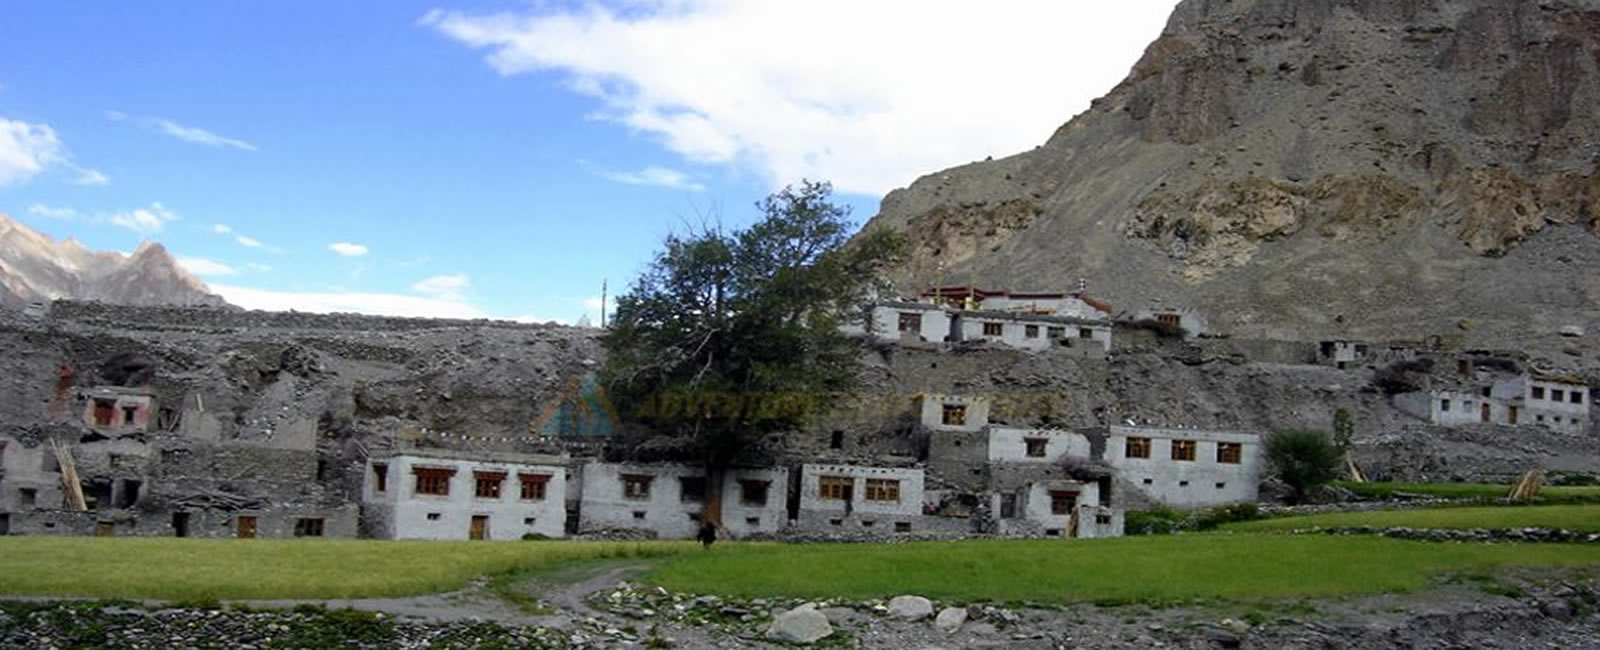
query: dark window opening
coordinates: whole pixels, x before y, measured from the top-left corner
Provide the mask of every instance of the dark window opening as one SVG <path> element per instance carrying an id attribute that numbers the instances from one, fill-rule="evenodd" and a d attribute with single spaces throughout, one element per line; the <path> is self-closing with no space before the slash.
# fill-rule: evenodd
<path id="1" fill-rule="evenodd" d="M 1217 463 L 1232 464 L 1237 464 L 1241 463 L 1242 457 L 1242 444 L 1222 442 L 1217 444 L 1216 459 Z"/>
<path id="2" fill-rule="evenodd" d="M 532 517 L 525 517 L 523 521 L 524 525 L 529 526 L 534 526 L 536 522 L 536 518 Z"/>
<path id="3" fill-rule="evenodd" d="M 121 410 L 123 414 L 122 424 L 130 426 L 134 424 L 136 414 L 139 409 L 135 406 L 123 406 Z"/>
<path id="4" fill-rule="evenodd" d="M 322 537 L 324 534 L 324 519 L 320 518 L 298 518 L 295 523 L 294 534 L 295 537 Z"/>
<path id="5" fill-rule="evenodd" d="M 388 468 L 387 464 L 380 463 L 376 463 L 372 465 L 375 479 L 375 491 L 379 493 L 386 492 L 387 488 L 388 474 Z"/>
<path id="6" fill-rule="evenodd" d="M 903 312 L 899 314 L 898 323 L 898 331 L 904 333 L 917 333 L 921 331 L 922 314 Z"/>
<path id="7" fill-rule="evenodd" d="M 911 532 L 912 526 L 910 522 L 895 522 L 894 527 L 896 533 L 904 533 Z"/>
<path id="8" fill-rule="evenodd" d="M 1024 438 L 1026 457 L 1035 458 L 1041 458 L 1046 456 L 1047 439 L 1043 438 Z"/>
<path id="9" fill-rule="evenodd" d="M 1016 493 L 1001 493 L 1000 500 L 999 515 L 1001 519 L 1012 519 L 1017 518 L 1017 505 L 1018 501 Z"/>
<path id="10" fill-rule="evenodd" d="M 93 403 L 93 408 L 92 417 L 95 426 L 102 427 L 111 427 L 115 414 L 115 404 L 114 400 L 104 399 L 95 399 Z"/>
<path id="11" fill-rule="evenodd" d="M 1095 517 L 1095 523 L 1098 525 L 1110 525 L 1112 522 L 1112 517 L 1108 514 L 1097 514 Z"/>
<path id="12" fill-rule="evenodd" d="M 19 488 L 18 492 L 19 496 L 19 508 L 32 508 L 36 507 L 37 499 L 37 489 L 33 488 Z"/>
<path id="13" fill-rule="evenodd" d="M 745 517 L 745 524 L 749 526 L 760 526 L 760 517 Z"/>
<path id="14" fill-rule="evenodd" d="M 758 480 L 741 480 L 741 505 L 762 507 L 767 504 L 770 481 Z"/>
<path id="15" fill-rule="evenodd" d="M 835 526 L 842 526 L 842 519 L 833 518 L 829 520 L 830 525 Z"/>
<path id="16" fill-rule="evenodd" d="M 429 521 L 439 521 L 441 518 L 441 513 L 434 512 L 436 513 L 427 513 L 426 518 Z"/>
<path id="17" fill-rule="evenodd" d="M 942 424 L 952 426 L 963 426 L 966 422 L 966 405 L 946 404 L 942 408 Z"/>
<path id="18" fill-rule="evenodd" d="M 1149 458 L 1150 454 L 1151 442 L 1150 438 L 1144 437 L 1127 437 L 1125 444 L 1125 458 Z"/>
<path id="19" fill-rule="evenodd" d="M 122 489 L 115 504 L 116 508 L 131 508 L 136 504 L 139 498 L 142 486 L 142 482 L 138 480 L 128 479 L 122 480 Z"/>
<path id="20" fill-rule="evenodd" d="M 1036 325 L 1025 325 L 1025 337 L 1031 339 L 1039 337 L 1039 327 Z"/>
<path id="21" fill-rule="evenodd" d="M 1171 443 L 1171 459 L 1181 461 L 1194 461 L 1196 457 L 1196 442 L 1193 440 L 1173 440 Z"/>
<path id="22" fill-rule="evenodd" d="M 830 442 L 830 449 L 842 449 L 844 434 L 843 430 L 835 430 L 831 433 Z"/>
<path id="23" fill-rule="evenodd" d="M 326 480 L 327 470 L 327 461 L 319 459 L 316 465 L 315 480 L 320 482 Z"/>
<path id="24" fill-rule="evenodd" d="M 174 536 L 179 537 L 189 537 L 189 526 L 190 514 L 186 512 L 173 512 L 171 519 L 171 524 L 174 531 Z"/>
<path id="25" fill-rule="evenodd" d="M 982 326 L 983 336 L 1002 336 L 1003 330 L 1003 324 L 986 322 Z"/>
<path id="26" fill-rule="evenodd" d="M 706 479 L 703 477 L 680 477 L 680 502 L 700 503 L 706 501 Z"/>
<path id="27" fill-rule="evenodd" d="M 644 520 L 646 517 L 646 511 L 632 511 L 632 515 L 633 519 L 638 520 Z"/>
<path id="28" fill-rule="evenodd" d="M 1093 339 L 1093 331 L 1088 328 L 1079 328 L 1079 339 Z"/>

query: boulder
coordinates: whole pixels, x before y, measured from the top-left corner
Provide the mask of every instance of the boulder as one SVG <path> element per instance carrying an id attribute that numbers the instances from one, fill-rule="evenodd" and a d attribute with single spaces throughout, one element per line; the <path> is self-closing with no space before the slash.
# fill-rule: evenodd
<path id="1" fill-rule="evenodd" d="M 1568 337 L 1583 337 L 1585 333 L 1583 326 L 1574 325 L 1568 325 L 1559 328 L 1558 332 L 1561 336 Z"/>
<path id="2" fill-rule="evenodd" d="M 769 639 L 800 644 L 810 644 L 830 635 L 834 632 L 826 616 L 816 609 L 814 605 L 809 603 L 777 615 L 765 633 Z"/>
<path id="3" fill-rule="evenodd" d="M 934 615 L 931 600 L 919 596 L 909 595 L 902 595 L 891 599 L 888 604 L 889 614 L 896 618 L 907 620 L 920 620 Z"/>
<path id="4" fill-rule="evenodd" d="M 952 607 L 941 610 L 938 614 L 934 622 L 935 627 L 944 632 L 952 633 L 959 629 L 966 621 L 968 617 L 968 613 L 966 609 Z"/>

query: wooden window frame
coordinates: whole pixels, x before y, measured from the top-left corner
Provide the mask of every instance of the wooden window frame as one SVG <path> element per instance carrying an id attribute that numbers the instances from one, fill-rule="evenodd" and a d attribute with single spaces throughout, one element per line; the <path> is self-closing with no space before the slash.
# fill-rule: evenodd
<path id="1" fill-rule="evenodd" d="M 854 477 L 831 475 L 825 475 L 818 478 L 818 495 L 819 499 L 841 500 L 845 499 L 846 492 L 853 488 Z"/>
<path id="2" fill-rule="evenodd" d="M 1073 507 L 1079 495 L 1079 491 L 1061 490 L 1050 490 L 1049 494 L 1051 502 L 1051 515 L 1063 516 L 1070 515 Z"/>
<path id="3" fill-rule="evenodd" d="M 941 421 L 943 425 L 950 426 L 966 426 L 967 405 L 963 404 L 943 404 L 941 410 Z"/>
<path id="4" fill-rule="evenodd" d="M 474 494 L 475 498 L 499 500 L 504 493 L 503 486 L 508 472 L 501 470 L 475 470 L 473 474 L 475 487 Z"/>
<path id="5" fill-rule="evenodd" d="M 1170 452 L 1171 459 L 1175 461 L 1192 462 L 1196 460 L 1197 456 L 1197 442 L 1192 439 L 1175 439 L 1171 441 Z"/>
<path id="6" fill-rule="evenodd" d="M 547 486 L 553 475 L 544 473 L 518 473 L 519 485 L 519 499 L 523 501 L 544 501 L 547 497 Z"/>
<path id="7" fill-rule="evenodd" d="M 386 493 L 388 485 L 388 463 L 373 463 L 372 467 L 375 479 L 374 490 L 377 493 Z"/>
<path id="8" fill-rule="evenodd" d="M 1136 458 L 1147 459 L 1151 457 L 1152 441 L 1149 437 L 1130 436 L 1125 439 L 1125 458 Z"/>
<path id="9" fill-rule="evenodd" d="M 897 326 L 897 331 L 903 333 L 920 333 L 922 324 L 922 314 L 911 312 L 899 312 Z"/>
<path id="10" fill-rule="evenodd" d="M 982 335 L 986 337 L 999 337 L 1003 336 L 1004 324 L 997 322 L 982 322 Z"/>
<path id="11" fill-rule="evenodd" d="M 414 494 L 432 496 L 448 496 L 450 492 L 450 484 L 457 470 L 452 468 L 418 467 L 413 467 L 414 481 Z"/>
<path id="12" fill-rule="evenodd" d="M 866 501 L 896 503 L 900 502 L 900 480 L 885 478 L 866 478 L 864 482 L 864 497 Z"/>
<path id="13" fill-rule="evenodd" d="M 1047 338 L 1054 339 L 1062 339 L 1066 338 L 1066 328 L 1063 326 L 1052 326 L 1047 327 L 1046 334 Z"/>
<path id="14" fill-rule="evenodd" d="M 1223 464 L 1238 464 L 1242 463 L 1242 443 L 1234 442 L 1218 442 L 1216 452 L 1216 462 Z"/>
<path id="15" fill-rule="evenodd" d="M 1040 333 L 1038 325 L 1029 324 L 1024 326 L 1024 334 L 1025 338 L 1034 339 L 1039 338 Z"/>
<path id="16" fill-rule="evenodd" d="M 649 501 L 651 493 L 651 485 L 655 477 L 651 475 L 637 474 L 623 474 L 621 478 L 624 498 L 633 501 Z"/>

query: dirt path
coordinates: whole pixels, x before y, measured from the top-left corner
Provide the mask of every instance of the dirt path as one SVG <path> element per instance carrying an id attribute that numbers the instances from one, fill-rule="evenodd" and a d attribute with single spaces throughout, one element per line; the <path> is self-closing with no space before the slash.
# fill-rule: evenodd
<path id="1" fill-rule="evenodd" d="M 607 614 L 593 610 L 585 601 L 587 596 L 643 572 L 648 565 L 636 563 L 581 565 L 526 579 L 514 588 L 548 605 L 556 611 L 531 613 L 499 597 L 487 587 L 487 581 L 481 579 L 461 590 L 439 594 L 387 599 L 273 600 L 229 601 L 250 607 L 287 609 L 299 605 L 318 605 L 331 609 L 351 609 L 383 613 L 391 616 L 441 622 L 476 620 L 560 628 L 570 627 L 572 619 L 589 617 L 610 618 Z"/>

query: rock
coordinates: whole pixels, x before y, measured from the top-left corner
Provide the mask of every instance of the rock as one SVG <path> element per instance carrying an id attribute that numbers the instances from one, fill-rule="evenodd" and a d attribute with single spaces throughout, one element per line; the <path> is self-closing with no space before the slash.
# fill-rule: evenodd
<path id="1" fill-rule="evenodd" d="M 777 615 L 766 631 L 766 636 L 771 639 L 793 643 L 809 644 L 831 635 L 834 631 L 827 618 L 810 603 Z"/>
<path id="2" fill-rule="evenodd" d="M 1572 619 L 1574 615 L 1573 607 L 1567 600 L 1553 599 L 1543 602 L 1540 606 L 1540 611 L 1546 616 L 1561 621 L 1568 621 Z"/>
<path id="3" fill-rule="evenodd" d="M 902 595 L 891 599 L 888 604 L 889 614 L 894 617 L 906 620 L 919 620 L 933 615 L 932 603 L 929 599 L 912 595 Z"/>
<path id="4" fill-rule="evenodd" d="M 1245 635 L 1249 633 L 1251 629 L 1251 625 L 1243 621 L 1228 618 L 1221 621 L 1221 626 L 1227 631 L 1236 635 Z"/>
<path id="5" fill-rule="evenodd" d="M 966 621 L 968 617 L 968 613 L 966 609 L 952 607 L 941 610 L 938 614 L 934 622 L 935 627 L 947 633 L 952 633 L 958 630 Z"/>
<path id="6" fill-rule="evenodd" d="M 1583 326 L 1574 325 L 1569 325 L 1559 328 L 1558 332 L 1561 336 L 1568 337 L 1583 337 L 1585 333 Z"/>

